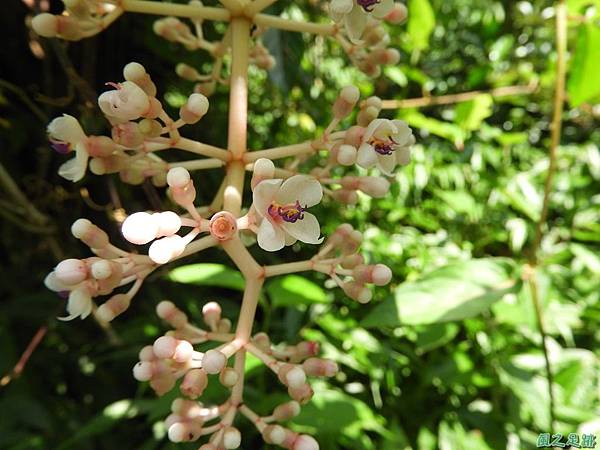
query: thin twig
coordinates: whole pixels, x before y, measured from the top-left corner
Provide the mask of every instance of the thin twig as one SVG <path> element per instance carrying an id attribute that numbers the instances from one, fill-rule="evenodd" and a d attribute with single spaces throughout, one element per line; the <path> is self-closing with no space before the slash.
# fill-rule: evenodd
<path id="1" fill-rule="evenodd" d="M 520 85 L 501 87 L 489 90 L 479 90 L 440 96 L 430 96 L 400 100 L 384 100 L 382 103 L 382 109 L 403 109 L 442 105 L 446 105 L 464 102 L 472 100 L 478 96 L 487 94 L 495 98 L 519 95 L 524 95 L 531 94 L 537 90 L 537 83 L 533 83 L 529 85 Z"/>
<path id="2" fill-rule="evenodd" d="M 554 430 L 555 418 L 555 400 L 553 390 L 554 379 L 550 361 L 547 343 L 547 334 L 545 330 L 542 305 L 540 300 L 536 270 L 539 260 L 538 253 L 543 235 L 543 229 L 547 219 L 554 174 L 556 167 L 557 153 L 561 138 L 562 120 L 565 96 L 567 38 L 567 8 L 564 0 L 559 0 L 556 10 L 556 35 L 557 55 L 556 78 L 553 115 L 551 127 L 551 139 L 549 151 L 549 165 L 545 182 L 542 209 L 539 220 L 536 225 L 534 239 L 529 257 L 529 267 L 525 276 L 529 283 L 537 321 L 542 339 L 542 346 L 548 383 L 550 430 Z"/>
<path id="3" fill-rule="evenodd" d="M 37 331 L 32 338 L 19 360 L 10 372 L 0 379 L 0 387 L 3 387 L 7 385 L 13 380 L 19 377 L 22 373 L 28 361 L 35 350 L 45 336 L 48 330 L 48 325 L 44 323 Z"/>
<path id="4" fill-rule="evenodd" d="M 3 79 L 0 79 L 0 87 L 1 87 L 14 93 L 33 113 L 44 125 L 48 123 L 49 119 L 45 112 L 37 105 L 32 101 L 24 90 L 17 86 Z"/>

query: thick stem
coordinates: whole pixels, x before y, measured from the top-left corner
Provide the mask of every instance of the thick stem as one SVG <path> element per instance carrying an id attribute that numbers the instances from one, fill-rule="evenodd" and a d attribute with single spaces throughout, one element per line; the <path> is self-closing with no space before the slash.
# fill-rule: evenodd
<path id="1" fill-rule="evenodd" d="M 254 23 L 258 26 L 263 27 L 276 28 L 289 31 L 305 32 L 314 34 L 327 35 L 334 35 L 338 30 L 336 25 L 332 24 L 320 24 L 308 22 L 301 22 L 264 14 L 256 14 L 253 19 Z"/>
<path id="2" fill-rule="evenodd" d="M 250 152 L 243 156 L 246 163 L 252 163 L 261 158 L 265 158 L 273 160 L 293 156 L 297 156 L 312 153 L 316 151 L 311 141 L 306 142 L 262 150 Z"/>
<path id="3" fill-rule="evenodd" d="M 199 6 L 169 3 L 165 2 L 141 0 L 121 0 L 120 5 L 124 11 L 166 16 L 170 16 L 185 17 L 193 19 L 206 19 L 220 21 L 228 21 L 230 18 L 230 13 L 227 9 L 221 8 Z"/>

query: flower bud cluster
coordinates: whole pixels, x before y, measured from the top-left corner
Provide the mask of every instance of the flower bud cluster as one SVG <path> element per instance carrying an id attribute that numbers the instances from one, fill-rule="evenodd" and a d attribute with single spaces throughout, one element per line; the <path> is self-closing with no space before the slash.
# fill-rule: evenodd
<path id="1" fill-rule="evenodd" d="M 260 68 L 266 70 L 270 70 L 274 68 L 276 64 L 275 58 L 271 55 L 269 51 L 260 41 L 256 41 L 255 45 L 251 48 L 249 53 L 250 61 Z"/>
<path id="2" fill-rule="evenodd" d="M 107 322 L 124 312 L 129 306 L 132 298 L 140 287 L 142 281 L 152 269 L 153 265 L 146 257 L 130 254 L 113 246 L 110 242 L 106 233 L 86 219 L 79 219 L 72 226 L 72 234 L 86 244 L 97 256 L 91 257 L 81 260 L 72 258 L 61 261 L 45 279 L 45 285 L 52 290 L 68 297 L 67 309 L 68 315 L 60 320 L 71 320 L 77 317 L 84 319 L 93 311 L 93 298 L 111 294 L 116 287 L 135 282 L 128 292 L 114 294 L 98 308 L 97 313 L 98 318 Z"/>
<path id="3" fill-rule="evenodd" d="M 357 253 L 362 241 L 362 234 L 349 224 L 342 224 L 336 230 L 324 243 L 315 260 L 314 269 L 329 275 L 334 282 L 342 289 L 347 296 L 360 303 L 369 303 L 372 298 L 372 290 L 366 285 L 384 286 L 390 283 L 392 276 L 390 268 L 383 264 L 367 265 L 363 256 Z"/>
<path id="4" fill-rule="evenodd" d="M 86 37 L 92 36 L 103 30 L 109 23 L 121 13 L 120 9 L 111 4 L 98 0 L 63 0 L 65 9 L 62 15 L 55 15 L 48 13 L 43 13 L 35 16 L 32 20 L 31 26 L 35 32 L 41 36 L 51 38 L 57 37 L 65 40 L 76 41 Z"/>

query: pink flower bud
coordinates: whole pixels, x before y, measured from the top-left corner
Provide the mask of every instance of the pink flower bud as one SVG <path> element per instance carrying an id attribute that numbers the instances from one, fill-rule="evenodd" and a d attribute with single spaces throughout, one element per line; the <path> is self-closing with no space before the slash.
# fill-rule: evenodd
<path id="1" fill-rule="evenodd" d="M 221 352 L 217 350 L 212 349 L 207 351 L 204 355 L 202 362 L 202 366 L 208 374 L 216 374 L 220 372 L 225 366 L 227 362 L 226 356 Z"/>
<path id="2" fill-rule="evenodd" d="M 238 429 L 234 427 L 230 426 L 230 427 L 225 428 L 223 436 L 223 446 L 227 449 L 235 449 L 239 447 L 241 443 L 241 435 Z"/>
<path id="3" fill-rule="evenodd" d="M 359 189 L 365 193 L 375 198 L 381 198 L 387 195 L 388 191 L 389 193 L 390 183 L 386 179 L 379 177 L 361 177 L 360 180 Z"/>
<path id="4" fill-rule="evenodd" d="M 127 162 L 128 157 L 124 155 L 116 154 L 118 155 L 112 155 L 108 157 L 96 157 L 92 159 L 89 164 L 90 171 L 96 175 L 103 175 L 112 173 L 116 173 L 122 170 L 125 166 Z"/>
<path id="5" fill-rule="evenodd" d="M 406 6 L 402 3 L 396 2 L 391 10 L 384 18 L 384 20 L 392 24 L 399 24 L 405 21 L 408 16 L 408 11 Z"/>
<path id="6" fill-rule="evenodd" d="M 204 95 L 208 97 L 212 95 L 216 90 L 217 83 L 213 80 L 214 81 L 209 81 L 197 83 L 194 88 L 194 92 L 196 92 Z"/>
<path id="7" fill-rule="evenodd" d="M 319 444 L 315 439 L 308 435 L 300 435 L 296 440 L 293 445 L 292 450 L 319 450 Z"/>
<path id="8" fill-rule="evenodd" d="M 358 114 L 357 119 L 357 123 L 362 126 L 367 126 L 374 120 L 378 117 L 380 110 L 373 106 L 368 106 L 362 110 Z"/>
<path id="9" fill-rule="evenodd" d="M 218 450 L 216 446 L 211 443 L 207 443 L 203 445 L 197 450 Z"/>
<path id="10" fill-rule="evenodd" d="M 88 154 L 93 157 L 106 157 L 111 155 L 117 150 L 117 146 L 113 140 L 105 136 L 89 136 L 85 141 L 85 148 Z"/>
<path id="11" fill-rule="evenodd" d="M 123 74 L 124 78 L 128 81 L 136 82 L 142 79 L 147 74 L 145 69 L 142 64 L 135 62 L 130 63 L 126 64 L 123 70 Z"/>
<path id="12" fill-rule="evenodd" d="M 229 367 L 225 367 L 221 372 L 219 376 L 219 380 L 223 386 L 230 388 L 234 386 L 237 382 L 239 378 L 238 372 L 233 368 Z"/>
<path id="13" fill-rule="evenodd" d="M 143 144 L 145 136 L 141 131 L 138 123 L 134 122 L 126 122 L 119 124 L 115 124 L 111 130 L 112 139 L 118 144 L 122 145 L 128 148 L 135 148 Z"/>
<path id="14" fill-rule="evenodd" d="M 199 72 L 194 68 L 186 64 L 182 63 L 177 65 L 175 70 L 178 76 L 186 80 L 191 81 L 196 81 L 201 78 Z"/>
<path id="15" fill-rule="evenodd" d="M 231 331 L 232 324 L 230 320 L 226 318 L 222 318 L 218 323 L 217 325 L 217 329 L 216 331 L 220 333 L 227 333 Z"/>
<path id="16" fill-rule="evenodd" d="M 339 189 L 332 192 L 332 198 L 339 202 L 350 205 L 355 205 L 358 201 L 358 195 L 356 191 L 343 189 Z"/>
<path id="17" fill-rule="evenodd" d="M 86 219 L 78 219 L 73 224 L 71 228 L 71 232 L 73 236 L 79 239 L 91 248 L 98 249 L 104 248 L 109 244 L 108 236 L 105 232 Z"/>
<path id="18" fill-rule="evenodd" d="M 116 294 L 104 303 L 98 307 L 97 312 L 97 316 L 102 320 L 106 322 L 110 322 L 116 317 L 126 311 L 130 305 L 131 297 L 126 294 Z"/>
<path id="19" fill-rule="evenodd" d="M 177 188 L 181 189 L 187 186 L 191 180 L 189 172 L 185 168 L 181 167 L 177 167 L 170 169 L 167 175 L 167 182 L 171 188 Z"/>
<path id="20" fill-rule="evenodd" d="M 172 302 L 168 301 L 162 301 L 157 305 L 156 310 L 158 316 L 162 319 L 166 321 L 176 329 L 184 327 L 188 322 L 187 315 L 177 308 Z"/>
<path id="21" fill-rule="evenodd" d="M 165 426 L 168 430 L 173 424 L 183 422 L 184 418 L 178 414 L 170 414 L 165 418 L 164 423 Z M 176 399 L 177 400 L 175 401 L 180 400 L 182 399 Z"/>
<path id="22" fill-rule="evenodd" d="M 333 361 L 324 359 L 316 358 L 309 358 L 301 365 L 308 376 L 322 376 L 329 377 L 333 376 L 337 373 L 339 369 L 337 364 Z"/>
<path id="23" fill-rule="evenodd" d="M 279 425 L 267 425 L 262 432 L 263 438 L 267 444 L 271 444 L 278 445 L 282 444 L 286 439 L 286 431 L 290 431 Z"/>
<path id="24" fill-rule="evenodd" d="M 171 411 L 180 417 L 187 417 L 189 418 L 193 417 L 195 418 L 200 407 L 200 405 L 198 402 L 181 398 L 176 398 L 171 405 Z"/>
<path id="25" fill-rule="evenodd" d="M 372 274 L 372 281 L 375 285 L 380 286 L 388 285 L 392 278 L 392 273 L 391 269 L 387 266 L 383 264 L 378 264 L 373 267 Z"/>
<path id="26" fill-rule="evenodd" d="M 290 401 L 277 406 L 273 411 L 272 415 L 276 421 L 285 421 L 290 419 L 296 416 L 300 413 L 300 404 L 295 401 Z"/>
<path id="27" fill-rule="evenodd" d="M 141 245 L 145 244 L 155 239 L 159 232 L 159 222 L 155 216 L 144 212 L 139 212 L 131 215 L 124 221 L 121 229 L 122 233 L 126 240 L 134 244 Z"/>
<path id="28" fill-rule="evenodd" d="M 170 236 L 176 233 L 181 227 L 181 219 L 179 215 L 172 211 L 163 211 L 165 212 L 156 213 L 151 216 L 158 225 L 157 237 Z"/>
<path id="29" fill-rule="evenodd" d="M 353 165 L 356 161 L 357 153 L 357 149 L 353 146 L 344 144 L 339 147 L 337 154 L 337 162 L 342 165 L 347 166 Z"/>
<path id="30" fill-rule="evenodd" d="M 159 358 L 164 359 L 168 359 L 172 358 L 174 354 L 179 341 L 173 337 L 167 336 L 161 336 L 154 341 L 153 348 L 154 354 Z"/>
<path id="31" fill-rule="evenodd" d="M 371 290 L 362 285 L 355 282 L 347 282 L 342 285 L 342 288 L 346 295 L 362 304 L 370 302 L 372 298 L 372 294 Z"/>
<path id="32" fill-rule="evenodd" d="M 296 344 L 296 348 L 300 357 L 304 357 L 313 356 L 319 353 L 320 349 L 320 344 L 315 341 L 303 341 Z"/>
<path id="33" fill-rule="evenodd" d="M 147 345 L 141 349 L 138 355 L 139 360 L 143 362 L 144 361 L 153 361 L 157 359 L 156 355 L 155 355 L 153 350 L 153 346 L 149 345 Z"/>
<path id="34" fill-rule="evenodd" d="M 314 393 L 311 387 L 306 383 L 299 387 L 293 388 L 288 386 L 288 394 L 301 405 L 306 404 L 312 397 Z"/>
<path id="35" fill-rule="evenodd" d="M 345 86 L 341 91 L 339 96 L 336 100 L 333 106 L 333 113 L 336 119 L 340 120 L 348 116 L 352 111 L 358 100 L 360 96 L 359 90 L 354 86 Z"/>
<path id="36" fill-rule="evenodd" d="M 173 235 L 154 241 L 150 246 L 148 254 L 151 260 L 157 264 L 164 264 L 176 257 L 182 254 L 185 249 L 185 243 L 182 237 L 178 235 Z"/>
<path id="37" fill-rule="evenodd" d="M 254 189 L 254 187 L 262 181 L 266 179 L 273 179 L 275 172 L 275 168 L 274 164 L 271 160 L 264 158 L 259 158 L 254 164 L 253 170 L 253 174 L 251 182 L 251 188 Z"/>
<path id="38" fill-rule="evenodd" d="M 103 280 L 110 277 L 113 272 L 113 264 L 118 264 L 112 262 L 108 260 L 99 260 L 101 261 L 96 261 L 92 263 L 90 269 L 91 269 L 91 273 L 94 278 L 98 280 Z"/>
<path id="39" fill-rule="evenodd" d="M 200 436 L 202 426 L 195 422 L 177 422 L 168 427 L 168 437 L 171 442 L 179 443 L 180 442 L 188 442 L 197 440 Z"/>
<path id="40" fill-rule="evenodd" d="M 180 386 L 181 393 L 186 396 L 195 399 L 201 396 L 208 384 L 208 378 L 205 370 L 201 369 L 191 369 L 186 373 Z"/>
<path id="41" fill-rule="evenodd" d="M 204 305 L 202 309 L 203 319 L 206 324 L 212 329 L 216 329 L 217 324 L 221 318 L 221 308 L 219 304 L 215 302 L 209 302 Z"/>
<path id="42" fill-rule="evenodd" d="M 170 391 L 174 386 L 177 380 L 171 375 L 166 373 L 156 378 L 152 378 L 150 381 L 150 385 L 157 395 L 161 396 Z"/>
<path id="43" fill-rule="evenodd" d="M 59 263 L 54 270 L 55 276 L 60 283 L 67 285 L 75 285 L 86 279 L 88 275 L 88 269 L 86 265 L 83 261 L 76 259 L 67 259 Z"/>
<path id="44" fill-rule="evenodd" d="M 222 242 L 231 239 L 237 231 L 237 222 L 235 217 L 228 211 L 221 211 L 212 217 L 209 224 L 209 229 L 212 236 L 217 240 Z"/>
<path id="45" fill-rule="evenodd" d="M 52 271 L 45 277 L 44 281 L 44 285 L 49 289 L 55 292 L 59 292 L 68 291 L 73 287 L 66 285 L 58 280 L 54 271 Z"/>
<path id="46" fill-rule="evenodd" d="M 364 259 L 362 255 L 358 254 L 353 254 L 355 255 L 351 255 L 345 256 L 341 263 L 341 266 L 346 269 L 352 269 L 358 265 L 362 264 L 364 263 Z"/>
<path id="47" fill-rule="evenodd" d="M 266 333 L 262 332 L 255 334 L 253 338 L 252 337 L 252 342 L 260 349 L 267 352 L 270 351 L 271 347 L 271 342 L 269 337 Z"/>
<path id="48" fill-rule="evenodd" d="M 363 127 L 359 126 L 353 126 L 346 131 L 344 138 L 344 143 L 352 146 L 356 148 L 360 145 L 365 131 Z"/>
<path id="49" fill-rule="evenodd" d="M 207 112 L 209 107 L 209 103 L 207 98 L 203 94 L 197 93 L 192 93 L 188 99 L 185 105 L 180 108 L 180 118 L 187 124 L 193 124 L 199 121 Z"/>
<path id="50" fill-rule="evenodd" d="M 159 137 L 162 132 L 162 126 L 157 120 L 145 118 L 141 120 L 138 124 L 138 131 L 142 134 L 144 138 L 152 138 Z"/>
<path id="51" fill-rule="evenodd" d="M 148 381 L 155 377 L 159 377 L 165 374 L 165 369 L 158 361 L 154 360 L 155 361 L 141 361 L 136 364 L 133 369 L 133 374 L 135 379 L 139 381 Z"/>

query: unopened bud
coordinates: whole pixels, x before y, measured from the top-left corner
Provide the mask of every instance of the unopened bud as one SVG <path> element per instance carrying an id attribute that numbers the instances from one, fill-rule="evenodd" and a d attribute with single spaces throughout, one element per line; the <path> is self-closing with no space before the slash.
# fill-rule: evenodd
<path id="1" fill-rule="evenodd" d="M 341 266 L 345 269 L 352 269 L 357 266 L 364 263 L 364 258 L 362 255 L 358 254 L 355 254 L 351 255 L 345 256 L 341 263 Z"/>
<path id="2" fill-rule="evenodd" d="M 278 445 L 282 444 L 286 438 L 286 429 L 279 425 L 267 425 L 262 432 L 263 438 L 267 444 L 271 444 Z"/>
<path id="3" fill-rule="evenodd" d="M 88 274 L 88 269 L 84 261 L 77 259 L 66 259 L 59 263 L 54 270 L 55 276 L 59 282 L 69 286 L 78 284 L 87 278 Z"/>
<path id="4" fill-rule="evenodd" d="M 293 445 L 292 450 L 319 450 L 319 445 L 317 441 L 312 437 L 308 435 L 300 435 L 296 440 Z"/>
<path id="5" fill-rule="evenodd" d="M 180 386 L 180 390 L 182 394 L 193 399 L 195 399 L 202 395 L 208 384 L 208 378 L 205 370 L 201 369 L 191 369 L 186 373 Z"/>
<path id="6" fill-rule="evenodd" d="M 395 2 L 393 7 L 389 13 L 384 17 L 384 20 L 392 24 L 399 24 L 405 21 L 408 16 L 408 12 L 407 7 L 403 4 L 399 2 Z"/>
<path id="7" fill-rule="evenodd" d="M 301 405 L 306 404 L 312 397 L 314 393 L 312 389 L 309 384 L 306 383 L 296 388 L 288 387 L 288 394 Z"/>
<path id="8" fill-rule="evenodd" d="M 217 350 L 212 349 L 207 351 L 204 355 L 202 361 L 202 366 L 208 374 L 216 374 L 220 372 L 225 366 L 227 362 L 226 356 L 221 352 Z"/>
<path id="9" fill-rule="evenodd" d="M 106 322 L 110 322 L 116 317 L 121 314 L 129 308 L 131 300 L 130 296 L 126 294 L 116 294 L 104 303 L 98 307 L 97 312 L 97 316 L 102 320 Z"/>
<path id="10" fill-rule="evenodd" d="M 49 13 L 43 13 L 37 15 L 32 19 L 31 24 L 32 28 L 38 35 L 49 38 L 56 37 L 58 30 L 58 20 L 56 16 Z"/>
<path id="11" fill-rule="evenodd" d="M 122 226 L 121 231 L 126 240 L 134 244 L 141 245 L 145 244 L 153 240 L 157 237 L 159 230 L 159 223 L 155 216 L 144 212 L 138 212 L 127 217 Z"/>
<path id="12" fill-rule="evenodd" d="M 191 81 L 197 81 L 200 77 L 199 72 L 194 68 L 184 63 L 181 63 L 176 66 L 175 72 L 176 70 L 177 75 L 186 80 Z"/>
<path id="13" fill-rule="evenodd" d="M 91 248 L 96 249 L 101 249 L 106 247 L 109 242 L 108 235 L 102 230 L 88 220 L 86 219 L 78 219 L 73 224 L 71 228 L 71 232 L 73 236 L 79 239 Z"/>
<path id="14" fill-rule="evenodd" d="M 339 369 L 337 364 L 333 361 L 324 359 L 316 358 L 310 358 L 303 362 L 302 366 L 307 375 L 312 376 L 322 376 L 329 377 L 333 376 L 337 373 Z"/>
<path id="15" fill-rule="evenodd" d="M 273 179 L 275 172 L 275 168 L 274 164 L 271 160 L 264 158 L 259 158 L 254 164 L 253 170 L 253 174 L 251 184 L 252 190 L 260 182 L 266 179 Z"/>
<path id="16" fill-rule="evenodd" d="M 241 435 L 238 429 L 232 426 L 224 428 L 223 441 L 223 446 L 227 449 L 235 449 L 239 447 L 241 443 Z"/>
<path id="17" fill-rule="evenodd" d="M 378 117 L 380 110 L 373 106 L 368 106 L 365 108 L 360 110 L 357 116 L 357 121 L 358 125 L 363 126 L 367 126 L 374 120 Z"/>
<path id="18" fill-rule="evenodd" d="M 239 378 L 238 372 L 233 368 L 229 367 L 225 367 L 221 372 L 219 376 L 219 380 L 223 386 L 230 388 L 234 386 L 237 382 Z"/>
<path id="19" fill-rule="evenodd" d="M 355 282 L 346 282 L 342 284 L 342 288 L 346 295 L 362 304 L 370 302 L 372 298 L 372 294 L 371 290 L 364 286 Z"/>
<path id="20" fill-rule="evenodd" d="M 182 167 L 177 167 L 170 169 L 167 175 L 167 182 L 171 188 L 182 188 L 186 187 L 191 180 L 190 174 L 188 170 Z"/>
<path id="21" fill-rule="evenodd" d="M 344 118 L 348 116 L 352 111 L 358 100 L 360 96 L 359 90 L 354 86 L 345 86 L 341 91 L 333 106 L 333 112 L 335 117 L 339 120 Z"/>
<path id="22" fill-rule="evenodd" d="M 375 198 L 381 198 L 387 195 L 389 191 L 390 187 L 390 183 L 385 178 L 379 177 L 361 177 L 360 180 L 359 189 L 365 193 Z"/>
<path id="23" fill-rule="evenodd" d="M 180 235 L 173 235 L 154 241 L 151 245 L 149 249 L 148 255 L 151 260 L 157 264 L 164 264 L 170 261 L 174 258 L 182 254 L 185 249 L 185 241 Z"/>
<path id="24" fill-rule="evenodd" d="M 357 149 L 351 145 L 344 144 L 339 147 L 337 154 L 337 162 L 342 165 L 347 166 L 353 165 L 356 161 L 357 153 Z"/>
<path id="25" fill-rule="evenodd" d="M 203 94 L 197 93 L 191 94 L 186 103 L 180 109 L 180 118 L 187 124 L 193 124 L 199 121 L 206 113 L 208 111 L 209 105 L 208 99 Z"/>
<path id="26" fill-rule="evenodd" d="M 221 313 L 222 311 L 220 305 L 216 302 L 209 302 L 204 305 L 202 309 L 203 319 L 206 324 L 212 329 L 216 329 L 217 325 L 221 318 Z"/>
<path id="27" fill-rule="evenodd" d="M 188 322 L 187 315 L 177 308 L 172 302 L 168 301 L 162 301 L 157 305 L 156 310 L 158 316 L 162 319 L 166 321 L 170 324 L 175 328 L 181 328 L 185 326 Z"/>
<path id="28" fill-rule="evenodd" d="M 175 443 L 182 442 L 195 441 L 200 437 L 201 429 L 201 424 L 194 422 L 178 422 L 171 425 L 168 430 L 168 436 L 170 441 Z"/>
<path id="29" fill-rule="evenodd" d="M 230 320 L 226 318 L 222 318 L 218 323 L 217 325 L 217 329 L 216 331 L 220 333 L 227 333 L 231 330 L 232 324 Z"/>
<path id="30" fill-rule="evenodd" d="M 170 236 L 176 233 L 181 227 L 181 219 L 179 215 L 172 211 L 166 211 L 158 213 L 152 214 L 152 219 L 156 222 L 158 226 L 157 237 Z"/>
<path id="31" fill-rule="evenodd" d="M 300 413 L 300 404 L 296 401 L 289 401 L 278 406 L 274 409 L 272 415 L 276 421 L 285 421 L 290 419 L 296 416 Z"/>
<path id="32" fill-rule="evenodd" d="M 138 127 L 139 131 L 144 137 L 151 138 L 159 137 L 162 132 L 162 127 L 158 120 L 145 118 L 138 123 Z"/>
<path id="33" fill-rule="evenodd" d="M 253 340 L 254 345 L 255 345 L 260 349 L 264 351 L 270 351 L 271 346 L 271 342 L 269 337 L 266 333 L 262 332 L 255 334 L 254 336 L 252 340 Z"/>

